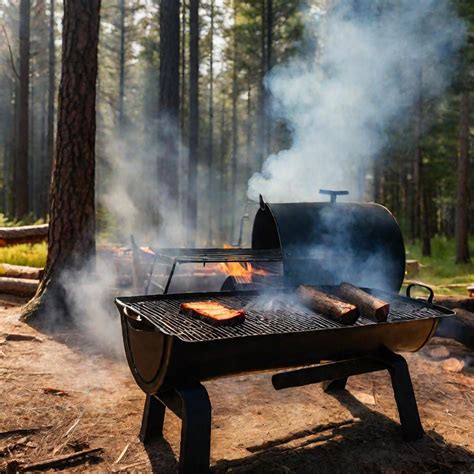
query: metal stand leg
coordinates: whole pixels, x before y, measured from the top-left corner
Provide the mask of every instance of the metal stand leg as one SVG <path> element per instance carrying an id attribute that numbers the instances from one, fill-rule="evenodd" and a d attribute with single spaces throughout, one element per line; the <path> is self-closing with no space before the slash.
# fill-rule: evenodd
<path id="1" fill-rule="evenodd" d="M 163 427 L 166 407 L 159 400 L 152 395 L 147 394 L 146 397 L 139 438 L 143 443 L 160 439 L 163 435 Z"/>
<path id="2" fill-rule="evenodd" d="M 392 385 L 397 406 L 404 440 L 409 441 L 413 441 L 422 438 L 424 433 L 420 418 L 415 396 L 407 363 L 403 357 L 390 351 L 384 351 L 381 360 L 386 365 L 391 377 Z"/>
<path id="3" fill-rule="evenodd" d="M 346 376 L 346 378 L 324 381 L 322 384 L 323 390 L 326 392 L 331 392 L 344 390 L 348 379 Z"/>
<path id="4" fill-rule="evenodd" d="M 181 439 L 179 465 L 179 473 L 184 474 L 200 474 L 209 472 L 210 445 L 211 425 L 211 404 L 205 387 L 198 383 L 190 383 L 185 385 L 172 388 L 163 392 L 158 392 L 157 397 L 182 420 Z"/>

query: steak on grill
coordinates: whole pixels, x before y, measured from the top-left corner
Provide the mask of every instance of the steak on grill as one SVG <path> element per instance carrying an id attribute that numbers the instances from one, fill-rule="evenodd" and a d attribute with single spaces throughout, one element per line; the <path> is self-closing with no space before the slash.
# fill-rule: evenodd
<path id="1" fill-rule="evenodd" d="M 200 319 L 214 326 L 233 325 L 243 323 L 245 319 L 245 311 L 231 309 L 217 302 L 211 301 L 205 301 L 201 302 L 181 303 L 180 308 L 181 312 L 189 316 Z"/>

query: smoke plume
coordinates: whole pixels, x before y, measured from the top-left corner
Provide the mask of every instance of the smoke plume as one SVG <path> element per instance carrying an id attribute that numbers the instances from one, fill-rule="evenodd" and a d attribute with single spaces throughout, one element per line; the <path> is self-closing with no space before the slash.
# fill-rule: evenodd
<path id="1" fill-rule="evenodd" d="M 273 112 L 276 117 L 284 119 L 292 131 L 293 142 L 291 148 L 268 157 L 261 172 L 256 174 L 249 180 L 248 197 L 256 201 L 260 193 L 270 202 L 315 201 L 318 188 L 347 189 L 360 198 L 360 183 L 371 165 L 387 143 L 387 130 L 393 122 L 408 114 L 420 95 L 427 99 L 438 96 L 450 83 L 456 64 L 456 53 L 463 43 L 465 36 L 465 25 L 456 15 L 449 0 L 402 0 L 395 2 L 384 2 L 384 8 L 376 1 L 339 1 L 328 9 L 308 8 L 305 30 L 310 46 L 305 54 L 273 69 L 266 78 L 266 85 L 273 98 Z"/>

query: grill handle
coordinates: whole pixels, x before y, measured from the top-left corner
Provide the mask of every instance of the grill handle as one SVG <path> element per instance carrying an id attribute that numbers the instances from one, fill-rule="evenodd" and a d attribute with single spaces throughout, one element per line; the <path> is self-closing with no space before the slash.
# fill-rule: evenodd
<path id="1" fill-rule="evenodd" d="M 155 329 L 153 325 L 145 319 L 141 317 L 139 313 L 124 305 L 122 305 L 122 313 L 126 318 L 129 324 L 133 329 L 143 331 L 154 331 Z"/>
<path id="2" fill-rule="evenodd" d="M 428 286 L 424 284 L 416 282 L 409 284 L 406 289 L 406 296 L 412 299 L 411 294 L 411 289 L 416 286 L 421 287 L 429 291 L 429 295 L 426 301 L 431 304 L 432 302 L 433 304 L 434 293 L 431 287 Z"/>

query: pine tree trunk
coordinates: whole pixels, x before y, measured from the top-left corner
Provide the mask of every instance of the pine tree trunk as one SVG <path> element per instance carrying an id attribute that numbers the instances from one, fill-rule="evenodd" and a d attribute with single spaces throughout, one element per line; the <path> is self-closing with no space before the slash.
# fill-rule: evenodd
<path id="1" fill-rule="evenodd" d="M 225 160 L 227 152 L 226 130 L 225 99 L 225 95 L 223 92 L 221 113 L 220 136 L 220 155 L 219 178 L 219 213 L 218 211 L 219 234 L 221 242 L 223 242 L 225 238 L 224 212 L 226 207 L 225 190 L 224 186 L 225 182 Z"/>
<path id="2" fill-rule="evenodd" d="M 269 72 L 273 65 L 273 0 L 267 0 L 266 9 L 266 54 L 265 75 Z M 270 107 L 270 98 L 269 91 L 265 88 L 265 152 L 267 156 L 272 150 L 272 126 L 269 114 L 268 112 Z"/>
<path id="3" fill-rule="evenodd" d="M 197 219 L 197 180 L 199 148 L 199 0 L 190 0 L 190 24 L 189 63 L 190 71 L 189 94 L 189 157 L 188 180 L 187 193 L 188 191 L 188 225 L 187 229 L 188 241 L 188 246 L 194 246 L 196 241 Z"/>
<path id="4" fill-rule="evenodd" d="M 120 37 L 119 60 L 119 94 L 118 115 L 119 133 L 122 134 L 125 128 L 125 112 L 124 108 L 125 88 L 125 37 L 126 33 L 125 20 L 126 16 L 125 5 L 125 0 L 120 0 Z"/>
<path id="5" fill-rule="evenodd" d="M 469 233 L 469 170 L 470 148 L 470 92 L 466 83 L 461 96 L 459 127 L 459 147 L 457 173 L 457 198 L 455 224 L 456 250 L 456 263 L 466 263 L 470 261 L 469 243 L 468 239 Z"/>
<path id="6" fill-rule="evenodd" d="M 56 88 L 55 73 L 56 58 L 55 51 L 55 0 L 50 0 L 49 33 L 49 52 L 48 75 L 48 96 L 47 119 L 47 143 L 46 160 L 45 160 L 42 179 L 44 190 L 42 194 L 41 215 L 45 217 L 48 211 L 49 197 L 49 190 L 51 178 L 51 173 L 54 151 L 54 125 Z"/>
<path id="7" fill-rule="evenodd" d="M 164 196 L 169 209 L 177 209 L 178 203 L 178 187 L 179 125 L 180 91 L 179 80 L 180 26 L 180 0 L 160 0 L 160 64 L 159 87 L 159 152 L 158 163 L 159 185 L 159 197 Z"/>
<path id="8" fill-rule="evenodd" d="M 24 316 L 33 316 L 43 309 L 47 309 L 49 301 L 53 300 L 57 311 L 63 311 L 62 316 L 67 318 L 68 312 L 64 296 L 65 292 L 61 279 L 65 270 L 72 272 L 79 271 L 95 257 L 95 213 L 94 184 L 95 172 L 96 90 L 100 0 L 65 0 L 64 5 L 62 62 L 60 86 L 56 149 L 51 188 L 50 220 L 48 238 L 48 255 L 44 275 L 35 297 L 27 307 Z"/>
<path id="9" fill-rule="evenodd" d="M 231 237 L 231 242 L 234 236 L 235 228 L 236 199 L 237 175 L 238 147 L 238 115 L 237 104 L 238 94 L 237 71 L 237 46 L 234 32 L 233 47 L 232 84 L 232 149 L 231 172 L 231 212 L 230 216 L 231 220 L 231 225 L 230 229 Z"/>
<path id="10" fill-rule="evenodd" d="M 421 141 L 423 134 L 423 125 L 424 121 L 423 112 L 423 80 L 422 71 L 420 68 L 419 75 L 419 94 L 416 111 L 417 115 L 416 120 L 416 141 L 415 164 L 415 179 L 417 194 L 416 206 L 418 235 L 422 238 L 422 256 L 431 256 L 431 243 L 430 220 L 430 200 L 429 179 L 426 168 L 423 164 L 423 154 Z"/>
<path id="11" fill-rule="evenodd" d="M 209 246 L 213 246 L 213 234 L 215 191 L 214 166 L 214 82 L 214 11 L 214 0 L 211 0 L 210 9 L 210 46 L 209 69 L 209 115 L 208 119 L 209 123 L 208 138 L 208 158 L 207 187 L 208 191 L 207 196 L 208 218 L 208 242 Z"/>
<path id="12" fill-rule="evenodd" d="M 261 25 L 260 38 L 261 42 L 260 49 L 260 72 L 259 95 L 258 105 L 257 134 L 257 166 L 260 170 L 266 157 L 265 137 L 266 133 L 265 89 L 264 84 L 264 79 L 266 72 L 266 37 L 265 33 L 266 19 L 266 0 L 261 0 Z"/>
<path id="13" fill-rule="evenodd" d="M 18 135 L 18 154 L 15 163 L 15 204 L 16 210 L 15 215 L 19 220 L 28 214 L 29 200 L 29 184 L 28 179 L 29 157 L 29 92 L 30 58 L 30 0 L 20 0 L 20 69 L 19 73 L 20 77 L 19 98 Z"/>

